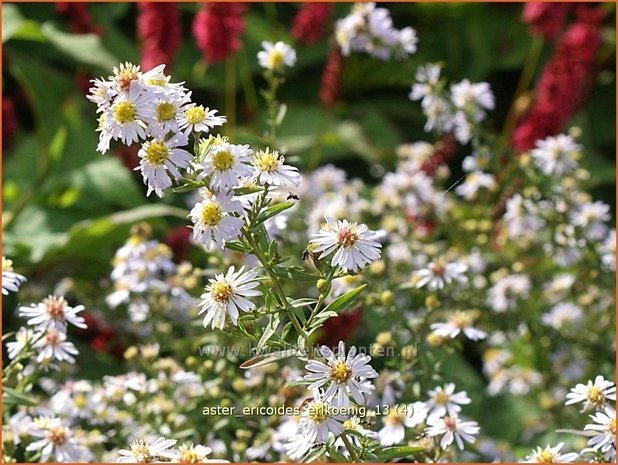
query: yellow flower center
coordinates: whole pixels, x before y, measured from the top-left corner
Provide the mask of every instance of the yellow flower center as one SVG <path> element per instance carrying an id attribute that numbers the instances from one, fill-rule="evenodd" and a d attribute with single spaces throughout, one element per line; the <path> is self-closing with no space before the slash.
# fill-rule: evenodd
<path id="1" fill-rule="evenodd" d="M 150 78 L 145 80 L 145 83 L 149 85 L 157 86 L 162 87 L 166 85 L 168 80 L 164 79 Z"/>
<path id="2" fill-rule="evenodd" d="M 233 156 L 228 150 L 223 150 L 216 153 L 212 156 L 213 164 L 216 169 L 220 171 L 224 171 L 229 169 L 233 166 L 234 160 Z"/>
<path id="3" fill-rule="evenodd" d="M 615 417 L 611 419 L 608 425 L 608 430 L 614 437 L 616 434 L 616 419 Z"/>
<path id="4" fill-rule="evenodd" d="M 162 122 L 169 121 L 173 120 L 176 116 L 176 105 L 170 102 L 162 102 L 157 105 L 156 112 L 157 121 Z"/>
<path id="5" fill-rule="evenodd" d="M 282 66 L 284 57 L 282 53 L 280 51 L 276 50 L 272 50 L 269 55 L 268 60 L 269 69 L 274 69 L 272 70 L 278 69 Z"/>
<path id="6" fill-rule="evenodd" d="M 604 401 L 604 397 L 601 388 L 598 387 L 593 385 L 587 390 L 587 397 L 588 401 L 597 406 L 603 405 Z"/>
<path id="7" fill-rule="evenodd" d="M 6 259 L 3 255 L 2 260 L 2 271 L 13 271 L 12 262 L 12 260 L 8 259 Z"/>
<path id="8" fill-rule="evenodd" d="M 87 399 L 85 395 L 80 393 L 81 394 L 76 395 L 74 399 L 74 404 L 76 408 L 82 409 L 86 407 L 87 405 Z"/>
<path id="9" fill-rule="evenodd" d="M 201 105 L 187 109 L 185 112 L 185 118 L 189 124 L 196 124 L 202 122 L 205 118 L 206 114 L 204 109 Z"/>
<path id="10" fill-rule="evenodd" d="M 121 124 L 129 123 L 134 122 L 137 114 L 137 108 L 135 104 L 127 101 L 123 101 L 115 105 L 114 110 L 114 119 Z"/>
<path id="11" fill-rule="evenodd" d="M 458 328 L 462 329 L 472 325 L 473 321 L 472 317 L 469 313 L 458 311 L 450 318 L 452 323 Z"/>
<path id="12" fill-rule="evenodd" d="M 66 440 L 66 432 L 65 428 L 60 427 L 56 427 L 49 430 L 49 440 L 54 443 L 54 444 L 59 445 L 63 444 Z"/>
<path id="13" fill-rule="evenodd" d="M 308 412 L 308 418 L 315 423 L 321 424 L 326 420 L 328 411 L 328 407 L 325 403 L 321 402 L 317 402 L 309 407 Z"/>
<path id="14" fill-rule="evenodd" d="M 121 69 L 117 74 L 115 78 L 116 81 L 121 90 L 125 90 L 129 89 L 131 82 L 139 78 L 139 67 L 130 65 L 125 68 L 124 65 Z"/>
<path id="15" fill-rule="evenodd" d="M 388 414 L 385 419 L 385 423 L 392 426 L 395 425 L 402 424 L 403 422 L 404 416 L 400 414 L 399 409 L 397 408 L 391 408 Z"/>
<path id="16" fill-rule="evenodd" d="M 169 150 L 167 146 L 164 142 L 152 141 L 145 150 L 145 157 L 150 164 L 157 165 L 162 165 L 168 158 L 169 154 Z"/>
<path id="17" fill-rule="evenodd" d="M 213 202 L 208 202 L 203 205 L 202 210 L 202 221 L 205 225 L 210 226 L 216 226 L 220 221 L 222 217 L 222 213 L 221 208 L 217 203 Z"/>
<path id="18" fill-rule="evenodd" d="M 197 453 L 194 448 L 190 447 L 192 448 L 186 448 L 182 450 L 179 456 L 179 462 L 182 463 L 200 463 L 200 459 Z"/>
<path id="19" fill-rule="evenodd" d="M 280 163 L 278 156 L 268 150 L 257 152 L 256 156 L 254 160 L 254 165 L 261 171 L 270 173 L 275 171 L 279 167 Z"/>
<path id="20" fill-rule="evenodd" d="M 444 391 L 440 391 L 436 393 L 434 400 L 437 404 L 441 404 L 442 405 L 446 404 L 449 400 L 450 396 L 446 393 Z"/>
<path id="21" fill-rule="evenodd" d="M 547 450 L 544 450 L 539 453 L 538 453 L 536 458 L 538 463 L 554 463 L 554 455 L 551 451 Z"/>
<path id="22" fill-rule="evenodd" d="M 330 374 L 330 378 L 338 383 L 344 383 L 349 380 L 352 376 L 352 370 L 346 363 L 341 361 L 337 361 L 331 369 Z"/>
<path id="23" fill-rule="evenodd" d="M 222 281 L 218 281 L 211 286 L 210 292 L 212 297 L 216 302 L 223 303 L 228 302 L 233 294 L 233 290 L 231 286 L 226 282 Z"/>
<path id="24" fill-rule="evenodd" d="M 47 312 L 51 317 L 55 318 L 59 317 L 60 318 L 64 318 L 64 311 L 66 306 L 66 302 L 63 297 L 58 298 L 53 296 L 51 296 L 43 300 L 46 307 Z"/>
<path id="25" fill-rule="evenodd" d="M 337 232 L 337 243 L 346 248 L 353 246 L 357 242 L 359 238 L 357 232 L 352 228 L 343 228 Z"/>
<path id="26" fill-rule="evenodd" d="M 143 441 L 135 441 L 132 445 L 132 449 L 131 453 L 133 458 L 135 459 L 137 463 L 147 463 L 150 459 L 150 450 L 147 443 Z"/>

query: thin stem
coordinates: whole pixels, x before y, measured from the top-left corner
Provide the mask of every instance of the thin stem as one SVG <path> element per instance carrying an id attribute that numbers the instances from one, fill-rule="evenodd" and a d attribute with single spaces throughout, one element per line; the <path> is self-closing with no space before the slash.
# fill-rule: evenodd
<path id="1" fill-rule="evenodd" d="M 344 432 L 341 437 L 344 443 L 354 462 L 358 462 L 359 458 L 354 448 L 350 442 L 345 432 Z"/>

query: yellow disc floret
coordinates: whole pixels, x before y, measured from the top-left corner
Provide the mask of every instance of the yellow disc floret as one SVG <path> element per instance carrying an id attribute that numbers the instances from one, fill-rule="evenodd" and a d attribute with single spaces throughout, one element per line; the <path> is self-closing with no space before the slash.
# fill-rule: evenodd
<path id="1" fill-rule="evenodd" d="M 231 153 L 227 150 L 222 150 L 213 154 L 212 158 L 213 164 L 216 169 L 220 171 L 224 171 L 229 169 L 233 166 L 234 158 Z"/>
<path id="2" fill-rule="evenodd" d="M 185 112 L 185 118 L 189 124 L 196 124 L 202 122 L 205 118 L 206 114 L 204 109 L 201 105 L 187 109 Z"/>
<path id="3" fill-rule="evenodd" d="M 156 141 L 152 141 L 145 149 L 145 157 L 148 162 L 154 165 L 162 165 L 168 158 L 169 154 L 169 150 L 167 146 L 164 142 Z"/>
<path id="4" fill-rule="evenodd" d="M 271 152 L 268 148 L 264 151 L 258 151 L 255 156 L 253 163 L 260 171 L 266 172 L 270 173 L 276 171 L 280 165 L 280 161 L 277 152 Z"/>
<path id="5" fill-rule="evenodd" d="M 344 383 L 349 380 L 352 376 L 352 370 L 349 365 L 341 361 L 337 361 L 332 367 L 330 371 L 330 378 L 339 383 Z"/>
<path id="6" fill-rule="evenodd" d="M 210 226 L 216 226 L 220 221 L 222 217 L 222 213 L 221 208 L 217 203 L 213 202 L 208 202 L 203 205 L 202 210 L 202 220 L 205 225 Z"/>
<path id="7" fill-rule="evenodd" d="M 162 102 L 157 105 L 156 110 L 156 117 L 159 122 L 172 121 L 176 116 L 176 105 L 170 102 Z"/>
<path id="8" fill-rule="evenodd" d="M 113 114 L 115 120 L 121 124 L 130 123 L 135 121 L 137 113 L 137 108 L 135 104 L 127 101 L 123 101 L 115 105 Z"/>
<path id="9" fill-rule="evenodd" d="M 221 303 L 228 302 L 233 294 L 233 290 L 232 286 L 228 283 L 224 281 L 216 281 L 211 287 L 210 292 L 213 299 L 217 302 Z"/>

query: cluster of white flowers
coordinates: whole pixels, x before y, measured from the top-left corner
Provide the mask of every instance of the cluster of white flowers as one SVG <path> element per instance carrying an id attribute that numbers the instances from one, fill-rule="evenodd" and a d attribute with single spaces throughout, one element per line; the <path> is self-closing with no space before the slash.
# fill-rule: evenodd
<path id="1" fill-rule="evenodd" d="M 349 15 L 337 21 L 335 36 L 344 56 L 354 52 L 364 52 L 371 56 L 385 61 L 390 60 L 393 56 L 397 58 L 405 58 L 416 52 L 418 40 L 415 30 L 409 26 L 400 30 L 394 27 L 389 10 L 379 7 L 371 3 L 356 3 Z"/>
<path id="2" fill-rule="evenodd" d="M 435 131 L 439 133 L 446 133 L 453 132 L 457 140 L 462 144 L 467 144 L 473 136 L 473 132 L 478 124 L 485 120 L 488 110 L 494 110 L 495 98 L 487 82 L 473 83 L 466 79 L 451 86 L 450 94 L 444 90 L 445 82 L 441 78 L 441 65 L 429 63 L 418 68 L 415 76 L 416 82 L 412 87 L 409 97 L 412 101 L 420 100 L 423 112 L 427 118 L 425 132 Z"/>

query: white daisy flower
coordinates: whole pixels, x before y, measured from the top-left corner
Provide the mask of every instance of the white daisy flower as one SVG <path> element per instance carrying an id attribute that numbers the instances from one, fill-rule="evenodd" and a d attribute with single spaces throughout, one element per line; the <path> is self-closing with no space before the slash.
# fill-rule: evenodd
<path id="1" fill-rule="evenodd" d="M 141 170 L 144 183 L 148 186 L 147 197 L 154 191 L 158 197 L 163 197 L 163 190 L 172 186 L 172 181 L 170 175 L 175 179 L 179 179 L 181 175 L 177 168 L 187 168 L 193 158 L 189 152 L 178 147 L 185 146 L 188 142 L 186 136 L 181 134 L 177 134 L 168 140 L 160 139 L 156 139 L 146 142 L 138 152 L 140 159 L 140 166 L 135 168 L 135 170 Z"/>
<path id="2" fill-rule="evenodd" d="M 15 341 L 9 342 L 6 343 L 7 351 L 9 359 L 15 359 L 29 344 L 34 338 L 35 333 L 32 329 L 25 327 L 20 327 L 15 336 Z M 37 333 L 37 337 L 41 334 Z"/>
<path id="3" fill-rule="evenodd" d="M 397 405 L 390 407 L 388 413 L 384 418 L 384 425 L 378 433 L 379 442 L 383 446 L 389 446 L 400 443 L 405 439 L 405 428 L 411 428 L 424 422 L 428 412 L 427 406 L 422 402 L 416 402 L 404 407 Z"/>
<path id="4" fill-rule="evenodd" d="M 428 410 L 428 414 L 429 418 L 442 417 L 446 415 L 455 416 L 461 411 L 461 405 L 465 405 L 470 404 L 471 400 L 470 399 L 465 391 L 455 393 L 455 383 L 448 383 L 443 387 L 439 386 L 435 389 L 428 392 L 429 399 L 426 403 Z"/>
<path id="5" fill-rule="evenodd" d="M 240 201 L 233 199 L 233 191 L 225 193 L 221 192 L 215 195 L 209 194 L 194 206 L 189 215 L 193 223 L 193 236 L 195 240 L 206 248 L 210 248 L 212 244 L 222 249 L 226 241 L 234 240 L 239 237 L 241 229 L 244 224 L 244 220 L 231 214 L 242 215 L 244 210 Z"/>
<path id="6" fill-rule="evenodd" d="M 326 217 L 326 222 L 317 234 L 314 234 L 310 242 L 316 246 L 314 251 L 321 254 L 319 258 L 321 259 L 335 252 L 331 262 L 332 266 L 340 266 L 345 272 L 356 272 L 379 259 L 380 255 L 381 244 L 375 241 L 376 232 L 369 230 L 367 226 L 346 220 L 334 220 Z"/>
<path id="7" fill-rule="evenodd" d="M 50 295 L 39 304 L 28 307 L 23 306 L 19 308 L 19 316 L 29 318 L 27 324 L 34 326 L 36 330 L 40 330 L 57 329 L 65 333 L 68 322 L 81 329 L 86 329 L 85 319 L 76 314 L 84 310 L 84 306 L 80 305 L 74 308 L 69 306 L 64 297 L 58 297 Z"/>
<path id="8" fill-rule="evenodd" d="M 245 268 L 241 267 L 237 272 L 233 266 L 227 270 L 227 275 L 217 274 L 214 278 L 209 280 L 209 284 L 205 288 L 205 293 L 200 297 L 204 300 L 199 304 L 199 314 L 206 312 L 203 322 L 204 328 L 211 324 L 212 329 L 218 328 L 223 329 L 225 325 L 226 314 L 229 314 L 231 320 L 234 325 L 238 325 L 239 311 L 250 312 L 255 308 L 255 304 L 244 297 L 260 296 L 261 292 L 255 289 L 260 284 L 256 279 L 258 272 L 254 269 L 245 272 Z"/>
<path id="9" fill-rule="evenodd" d="M 606 239 L 601 243 L 599 247 L 599 251 L 601 255 L 601 260 L 603 265 L 607 270 L 614 271 L 616 270 L 616 230 L 612 229 L 609 233 Z"/>
<path id="10" fill-rule="evenodd" d="M 549 175 L 561 176 L 575 170 L 578 166 L 578 160 L 581 155 L 582 146 L 577 144 L 571 136 L 561 134 L 554 137 L 548 137 L 544 140 L 536 141 L 535 148 L 531 151 L 531 155 L 536 165 L 544 174 Z"/>
<path id="11" fill-rule="evenodd" d="M 117 461 L 121 463 L 142 463 L 159 462 L 163 459 L 173 459 L 174 453 L 169 449 L 176 444 L 177 440 L 166 439 L 162 437 L 155 438 L 157 439 L 152 438 L 144 440 L 134 440 L 130 445 L 130 449 L 121 449 L 118 451 L 119 457 Z"/>
<path id="12" fill-rule="evenodd" d="M 30 443 L 25 449 L 29 452 L 41 452 L 39 460 L 46 463 L 52 457 L 54 462 L 78 462 L 87 461 L 89 457 L 88 451 L 81 445 L 79 441 L 74 435 L 72 430 L 66 425 L 64 421 L 58 418 L 36 418 L 33 423 L 34 427 L 28 433 L 35 438 L 40 438 Z"/>
<path id="13" fill-rule="evenodd" d="M 596 435 L 591 438 L 587 443 L 595 450 L 599 450 L 613 460 L 615 458 L 616 430 L 616 411 L 610 407 L 605 407 L 604 412 L 599 411 L 592 415 L 591 417 L 594 423 L 588 424 L 584 427 L 584 430 L 595 431 Z"/>
<path id="14" fill-rule="evenodd" d="M 467 174 L 463 183 L 456 187 L 455 192 L 456 194 L 462 196 L 465 200 L 470 200 L 474 199 L 481 188 L 491 191 L 497 187 L 497 184 L 493 175 L 479 171 L 472 171 Z"/>
<path id="15" fill-rule="evenodd" d="M 345 418 L 336 411 L 338 407 L 333 401 L 327 400 L 317 389 L 313 391 L 313 400 L 306 404 L 302 411 L 298 427 L 299 433 L 303 435 L 309 443 L 323 443 L 328 441 L 330 432 L 336 436 L 342 433 L 344 429 L 342 422 Z"/>
<path id="16" fill-rule="evenodd" d="M 431 290 L 441 289 L 452 282 L 455 281 L 459 283 L 465 283 L 469 280 L 465 274 L 468 268 L 465 264 L 458 262 L 450 262 L 446 263 L 442 260 L 434 260 L 426 268 L 416 272 L 417 281 L 416 282 L 416 287 L 419 288 L 426 286 Z"/>
<path id="17" fill-rule="evenodd" d="M 544 325 L 559 329 L 579 321 L 583 318 L 583 312 L 580 306 L 567 302 L 560 302 L 552 307 L 548 313 L 542 314 L 541 321 Z"/>
<path id="18" fill-rule="evenodd" d="M 500 313 L 515 308 L 518 300 L 527 298 L 531 287 L 531 283 L 528 276 L 520 274 L 508 275 L 498 281 L 488 290 L 487 303 L 493 310 Z"/>
<path id="19" fill-rule="evenodd" d="M 590 379 L 586 385 L 579 383 L 566 394 L 567 401 L 564 405 L 569 405 L 581 402 L 584 402 L 583 411 L 593 408 L 599 410 L 606 405 L 606 401 L 611 400 L 616 401 L 616 387 L 614 382 L 607 380 L 606 381 L 602 375 L 597 375 L 594 382 Z"/>
<path id="20" fill-rule="evenodd" d="M 463 110 L 470 114 L 475 122 L 478 122 L 484 118 L 485 114 L 485 110 L 492 110 L 495 106 L 495 99 L 488 83 L 484 82 L 478 83 L 471 83 L 469 80 L 465 79 L 451 87 L 451 99 L 456 108 Z"/>
<path id="21" fill-rule="evenodd" d="M 108 79 L 111 83 L 116 94 L 125 93 L 129 92 L 133 84 L 138 84 L 140 79 L 142 78 L 142 73 L 139 65 L 135 65 L 129 62 L 125 62 L 120 64 L 118 67 L 114 67 L 112 71 L 112 75 L 108 76 Z M 159 70 L 158 67 L 151 71 Z M 135 86 L 140 90 L 141 90 L 141 87 Z"/>
<path id="22" fill-rule="evenodd" d="M 158 95 L 144 112 L 149 122 L 147 130 L 148 134 L 153 137 L 159 139 L 165 138 L 166 135 L 171 132 L 175 134 L 179 132 L 181 115 L 183 115 L 186 107 L 190 102 L 190 93 L 164 93 Z"/>
<path id="23" fill-rule="evenodd" d="M 120 140 L 126 145 L 131 145 L 132 143 L 146 138 L 146 123 L 144 122 L 147 117 L 147 108 L 152 102 L 152 96 L 142 92 L 140 86 L 136 83 L 132 81 L 127 95 L 123 94 L 116 97 L 112 105 L 104 110 L 103 128 L 113 140 Z"/>
<path id="24" fill-rule="evenodd" d="M 47 331 L 43 337 L 35 342 L 33 346 L 38 352 L 37 358 L 37 362 L 41 363 L 48 364 L 55 360 L 62 362 L 65 361 L 71 364 L 75 363 L 75 359 L 72 355 L 77 355 L 78 351 L 72 342 L 66 340 L 67 336 L 65 332 L 52 328 Z"/>
<path id="25" fill-rule="evenodd" d="M 104 79 L 94 79 L 90 81 L 94 85 L 89 90 L 87 97 L 87 99 L 98 105 L 97 112 L 101 112 L 106 108 L 110 106 L 114 96 L 115 96 L 116 92 L 113 88 L 114 84 L 113 82 L 102 80 Z"/>
<path id="26" fill-rule="evenodd" d="M 174 452 L 174 457 L 171 461 L 178 463 L 229 463 L 228 461 L 216 459 L 208 459 L 207 456 L 212 453 L 212 448 L 201 445 L 183 444 Z"/>
<path id="27" fill-rule="evenodd" d="M 440 80 L 441 68 L 438 64 L 427 63 L 427 64 L 419 66 L 416 72 L 415 77 L 416 82 L 412 87 L 409 97 L 412 100 L 423 100 L 427 95 L 432 95 Z"/>
<path id="28" fill-rule="evenodd" d="M 453 339 L 457 337 L 462 332 L 468 338 L 475 341 L 483 339 L 487 336 L 487 333 L 472 326 L 475 319 L 475 312 L 470 311 L 466 312 L 462 311 L 457 311 L 448 316 L 448 321 L 446 322 L 433 323 L 430 327 L 436 334 L 442 337 L 447 337 Z"/>
<path id="29" fill-rule="evenodd" d="M 226 137 L 218 136 L 202 142 L 200 145 L 208 147 L 208 151 L 200 162 L 195 164 L 197 170 L 201 171 L 197 179 L 200 180 L 206 177 L 210 177 L 209 188 L 216 190 L 227 190 L 235 187 L 240 184 L 240 178 L 253 175 L 253 168 L 248 165 L 252 151 L 249 145 L 242 145 L 230 144 Z"/>
<path id="30" fill-rule="evenodd" d="M 351 346 L 346 356 L 344 341 L 339 341 L 337 353 L 335 355 L 329 347 L 321 346 L 320 353 L 326 358 L 326 363 L 315 360 L 309 361 L 305 367 L 311 373 L 305 376 L 305 380 L 314 381 L 309 385 L 309 389 L 317 389 L 327 385 L 324 397 L 328 399 L 335 397 L 339 406 L 348 408 L 350 395 L 359 405 L 364 405 L 366 401 L 364 394 L 369 392 L 359 381 L 379 376 L 378 374 L 368 363 L 371 359 L 369 355 L 357 354 L 357 347 Z"/>
<path id="31" fill-rule="evenodd" d="M 578 455 L 577 453 L 573 453 L 561 454 L 560 451 L 565 444 L 562 442 L 552 448 L 549 444 L 544 448 L 538 447 L 527 457 L 523 463 L 566 463 L 573 462 L 577 459 Z"/>
<path id="32" fill-rule="evenodd" d="M 281 187 L 286 187 L 292 185 L 296 187 L 300 185 L 302 179 L 296 167 L 284 164 L 285 160 L 283 156 L 276 150 L 271 151 L 268 147 L 255 153 L 251 162 L 255 169 L 254 178 L 260 185 L 273 185 Z"/>
<path id="33" fill-rule="evenodd" d="M 7 296 L 9 292 L 17 292 L 22 284 L 27 281 L 25 277 L 13 271 L 12 261 L 2 256 L 2 294 Z"/>
<path id="34" fill-rule="evenodd" d="M 309 442 L 306 435 L 302 434 L 296 434 L 290 437 L 288 441 L 283 445 L 284 450 L 289 459 L 295 462 L 299 462 L 302 457 L 306 455 L 313 446 L 313 443 Z"/>
<path id="35" fill-rule="evenodd" d="M 430 436 L 436 436 L 443 435 L 440 441 L 440 448 L 445 449 L 455 441 L 460 450 L 464 450 L 464 442 L 473 443 L 480 430 L 477 422 L 471 421 L 462 421 L 455 415 L 450 415 L 442 418 L 438 417 L 429 418 L 426 434 Z"/>
<path id="36" fill-rule="evenodd" d="M 225 124 L 227 120 L 225 116 L 217 116 L 218 111 L 214 109 L 212 110 L 201 105 L 191 104 L 185 108 L 179 119 L 179 127 L 187 136 L 192 132 L 203 132 L 207 133 L 213 128 Z"/>
<path id="37" fill-rule="evenodd" d="M 584 235 L 591 240 L 600 240 L 606 238 L 609 229 L 605 222 L 609 221 L 611 217 L 610 212 L 610 206 L 601 201 L 588 202 L 578 205 L 577 210 L 571 214 L 571 220 L 573 225 L 584 229 Z"/>
<path id="38" fill-rule="evenodd" d="M 273 44 L 272 42 L 264 41 L 263 40 L 262 45 L 263 51 L 258 52 L 257 56 L 260 66 L 268 70 L 272 70 L 276 71 L 281 69 L 285 66 L 292 67 L 296 64 L 296 53 L 293 48 L 283 42 L 279 41 Z"/>

